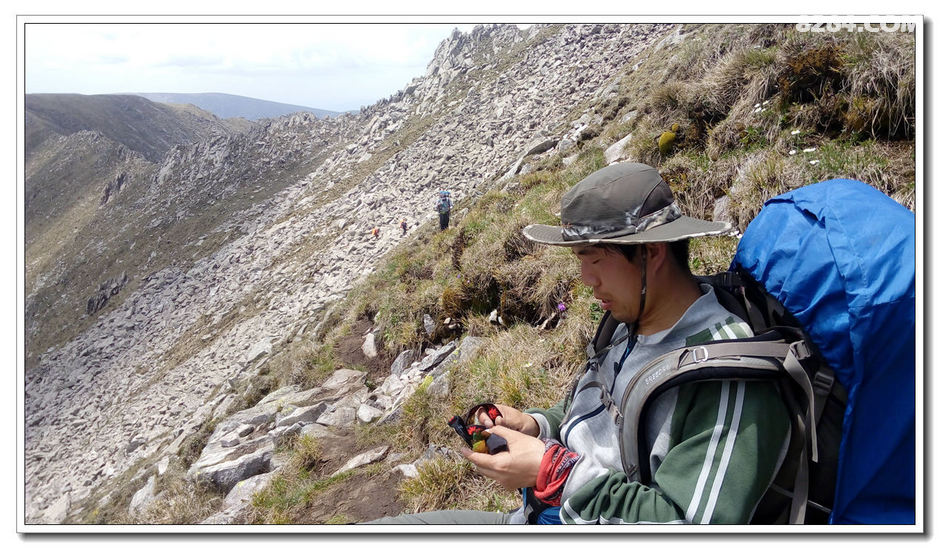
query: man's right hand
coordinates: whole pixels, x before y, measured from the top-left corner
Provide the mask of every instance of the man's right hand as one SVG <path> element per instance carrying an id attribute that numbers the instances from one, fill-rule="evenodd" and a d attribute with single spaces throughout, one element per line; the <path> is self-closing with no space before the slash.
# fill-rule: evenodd
<path id="1" fill-rule="evenodd" d="M 500 411 L 501 417 L 497 417 L 495 423 L 490 418 L 483 409 L 477 412 L 477 421 L 487 428 L 491 428 L 496 425 L 500 425 L 505 427 L 537 438 L 540 433 L 540 428 L 534 417 L 518 410 L 510 406 L 500 404 L 496 404 L 497 409 Z"/>

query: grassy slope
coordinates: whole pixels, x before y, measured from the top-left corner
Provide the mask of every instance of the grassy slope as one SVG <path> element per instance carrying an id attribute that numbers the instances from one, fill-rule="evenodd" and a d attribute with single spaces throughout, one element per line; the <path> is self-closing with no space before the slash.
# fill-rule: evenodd
<path id="1" fill-rule="evenodd" d="M 491 190 L 475 203 L 458 204 L 451 229 L 441 233 L 429 224 L 418 229 L 339 305 L 332 309 L 316 342 L 301 342 L 276 357 L 264 380 L 267 387 L 299 382 L 311 386 L 342 363 L 335 350 L 355 322 L 368 318 L 380 329 L 390 356 L 405 348 L 419 349 L 467 334 L 487 338 L 480 355 L 452 376 L 450 397 L 438 398 L 420 388 L 407 404 L 399 427 L 359 427 L 356 434 L 363 445 L 374 439 L 393 439 L 398 448 L 418 457 L 429 443 L 457 447 L 457 441 L 442 420 L 480 401 L 502 401 L 522 408 L 554 404 L 582 363 L 583 349 L 600 314 L 589 289 L 580 284 L 575 258 L 565 249 L 530 245 L 520 234 L 521 227 L 532 222 L 556 224 L 560 196 L 583 176 L 604 165 L 603 149 L 631 132 L 631 157 L 657 166 L 672 185 L 685 213 L 711 219 L 716 199 L 728 195 L 731 217 L 742 231 L 768 196 L 816 181 L 837 177 L 859 178 L 914 209 L 913 95 L 914 91 L 913 35 L 800 35 L 787 26 L 686 25 L 686 40 L 649 53 L 636 70 L 623 74 L 620 97 L 595 106 L 605 120 L 592 139 L 580 143 L 576 161 L 566 166 L 559 157 L 547 156 L 506 190 Z M 419 477 L 399 486 L 402 504 L 410 511 L 455 507 L 504 511 L 518 504 L 518 498 L 474 474 L 467 463 L 438 460 L 423 468 Z M 319 487 L 316 466 L 288 466 L 276 484 L 255 497 L 256 522 L 296 522 Z M 726 237 L 693 242 L 693 271 L 707 273 L 725 268 L 734 252 L 736 238 Z M 448 317 L 456 329 L 439 328 L 429 336 L 422 327 L 425 313 L 442 325 Z M 496 308 L 507 325 L 496 327 L 487 318 Z M 551 319 L 560 302 L 567 308 L 563 320 Z M 665 132 L 672 132 L 671 146 L 659 146 Z M 314 451 L 301 443 L 299 451 Z M 294 462 L 307 462 L 302 453 Z"/>

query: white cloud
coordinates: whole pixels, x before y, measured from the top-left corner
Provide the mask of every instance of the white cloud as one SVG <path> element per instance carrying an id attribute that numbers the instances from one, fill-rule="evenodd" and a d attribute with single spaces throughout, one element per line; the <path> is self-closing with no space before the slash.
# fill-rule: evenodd
<path id="1" fill-rule="evenodd" d="M 26 92 L 120 93 L 125 92 L 221 92 L 334 110 L 354 109 L 394 93 L 414 77 L 422 75 L 437 46 L 458 24 L 405 24 L 383 23 L 366 24 L 162 23 L 115 23 L 111 24 L 31 22 L 25 25 Z M 458 25 L 466 32 L 472 29 L 472 25 Z"/>

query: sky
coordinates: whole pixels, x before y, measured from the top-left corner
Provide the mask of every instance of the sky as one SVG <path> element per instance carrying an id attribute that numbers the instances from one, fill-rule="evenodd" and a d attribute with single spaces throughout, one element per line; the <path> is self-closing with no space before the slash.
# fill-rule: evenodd
<path id="1" fill-rule="evenodd" d="M 197 21 L 148 23 L 146 19 L 133 23 L 51 22 L 43 17 L 24 24 L 25 68 L 25 92 L 30 93 L 69 93 L 92 94 L 147 92 L 162 93 L 225 93 L 333 111 L 356 110 L 402 90 L 413 78 L 424 75 L 438 45 L 456 28 L 468 33 L 475 25 L 455 23 L 307 23 L 223 22 L 205 23 Z"/>

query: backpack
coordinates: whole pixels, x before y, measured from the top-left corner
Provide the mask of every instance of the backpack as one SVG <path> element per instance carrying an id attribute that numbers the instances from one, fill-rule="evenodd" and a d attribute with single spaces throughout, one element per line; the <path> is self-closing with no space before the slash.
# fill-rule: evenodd
<path id="1" fill-rule="evenodd" d="M 451 208 L 451 202 L 449 198 L 443 195 L 439 200 L 437 204 L 437 211 L 441 214 L 449 212 Z"/>
<path id="2" fill-rule="evenodd" d="M 666 390 L 684 383 L 723 379 L 775 381 L 791 416 L 791 434 L 786 456 L 772 484 L 756 507 L 751 523 L 815 523 L 914 524 L 915 477 L 914 440 L 914 364 L 915 328 L 914 214 L 868 184 L 841 178 L 807 186 L 768 200 L 743 235 L 728 271 L 701 279 L 714 287 L 720 303 L 752 326 L 755 337 L 717 341 L 679 349 L 651 361 L 635 375 L 613 413 L 620 427 L 621 464 L 629 479 L 650 484 L 649 441 L 644 438 L 645 413 L 649 403 Z M 588 349 L 589 355 L 608 344 L 618 323 L 606 313 Z"/>

